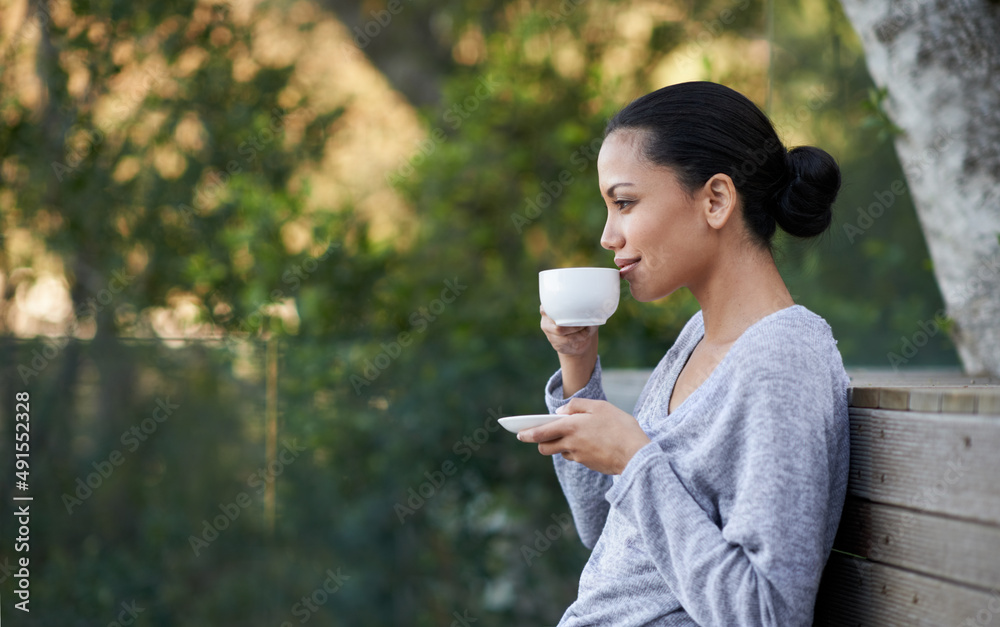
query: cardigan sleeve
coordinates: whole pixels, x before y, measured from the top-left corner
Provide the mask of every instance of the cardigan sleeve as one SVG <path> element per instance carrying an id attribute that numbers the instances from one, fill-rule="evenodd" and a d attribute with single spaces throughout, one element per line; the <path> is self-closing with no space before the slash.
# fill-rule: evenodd
<path id="1" fill-rule="evenodd" d="M 604 526 L 610 506 L 604 496 L 612 484 L 612 477 L 592 470 L 577 462 L 566 460 L 560 455 L 553 455 L 556 474 L 570 507 L 578 534 L 582 542 L 587 548 L 592 549 L 596 543 Z M 547 383 L 545 391 L 545 399 L 549 412 L 553 413 L 574 398 L 606 400 L 601 381 L 601 367 L 599 357 L 594 370 L 586 386 L 568 398 L 563 399 L 562 377 L 561 370 L 556 372 Z"/>
<path id="2" fill-rule="evenodd" d="M 703 626 L 754 625 L 785 626 L 810 625 L 817 588 L 830 547 L 829 520 L 839 520 L 847 475 L 846 406 L 837 397 L 842 386 L 846 396 L 846 380 L 810 351 L 778 349 L 774 349 L 751 370 L 742 363 L 730 398 L 734 398 L 713 421 L 721 421 L 723 441 L 713 440 L 713 449 L 703 451 L 705 462 L 731 468 L 731 493 L 719 495 L 718 512 L 711 516 L 686 485 L 663 446 L 654 440 L 631 459 L 620 479 L 607 493 L 609 503 L 633 523 L 656 570 L 694 621 Z"/>

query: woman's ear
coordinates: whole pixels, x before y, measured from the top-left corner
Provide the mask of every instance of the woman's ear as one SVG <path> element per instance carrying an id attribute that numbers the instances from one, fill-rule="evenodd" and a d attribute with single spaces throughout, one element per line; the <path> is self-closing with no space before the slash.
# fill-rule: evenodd
<path id="1" fill-rule="evenodd" d="M 738 201 L 738 196 L 732 179 L 726 174 L 718 173 L 709 178 L 704 185 L 702 190 L 706 201 L 705 208 L 705 216 L 709 226 L 717 230 L 723 228 L 735 213 Z"/>

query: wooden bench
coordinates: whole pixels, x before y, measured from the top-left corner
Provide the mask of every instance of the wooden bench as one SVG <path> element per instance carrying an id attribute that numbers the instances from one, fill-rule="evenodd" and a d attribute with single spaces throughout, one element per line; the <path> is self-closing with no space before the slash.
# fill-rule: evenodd
<path id="1" fill-rule="evenodd" d="M 938 625 L 957 626 L 1000 625 L 1000 385 L 995 379 L 975 380 L 954 373 L 938 372 L 895 374 L 856 371 L 852 373 L 851 403 L 851 460 L 848 496 L 831 558 L 825 571 L 816 608 L 816 625 Z"/>
<path id="2" fill-rule="evenodd" d="M 970 379 L 954 371 L 889 372 L 853 370 L 850 399 L 851 461 L 848 495 L 834 549 L 824 573 L 816 607 L 815 624 L 844 626 L 941 625 L 959 627 L 1000 625 L 1000 380 Z M 610 402 L 630 411 L 651 370 L 606 370 L 604 383 Z"/>

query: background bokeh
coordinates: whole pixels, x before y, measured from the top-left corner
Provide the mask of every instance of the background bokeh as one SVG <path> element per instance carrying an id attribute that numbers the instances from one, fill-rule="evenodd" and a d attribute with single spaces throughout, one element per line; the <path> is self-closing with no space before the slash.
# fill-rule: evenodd
<path id="1" fill-rule="evenodd" d="M 0 2 L 0 524 L 0 615 L 13 625 L 109 625 L 141 608 L 136 625 L 463 625 L 554 625 L 573 596 L 586 553 L 573 532 L 550 462 L 497 427 L 496 416 L 542 411 L 542 385 L 558 364 L 538 326 L 537 271 L 551 267 L 613 263 L 598 242 L 606 211 L 597 191 L 596 156 L 607 117 L 634 97 L 673 82 L 710 79 L 737 88 L 767 110 L 787 145 L 819 144 L 841 163 L 844 185 L 829 232 L 807 243 L 778 237 L 775 257 L 795 299 L 829 320 L 848 366 L 891 367 L 890 355 L 943 308 L 918 222 L 890 140 L 894 132 L 864 66 L 860 44 L 836 1 L 826 0 L 615 2 L 592 0 L 492 1 L 98 2 Z M 653 367 L 698 305 L 685 290 L 654 304 L 635 303 L 625 288 L 620 309 L 601 333 L 604 367 Z M 31 396 L 31 616 L 13 610 L 14 393 Z M 957 365 L 954 349 L 941 332 L 909 358 L 908 366 Z"/>

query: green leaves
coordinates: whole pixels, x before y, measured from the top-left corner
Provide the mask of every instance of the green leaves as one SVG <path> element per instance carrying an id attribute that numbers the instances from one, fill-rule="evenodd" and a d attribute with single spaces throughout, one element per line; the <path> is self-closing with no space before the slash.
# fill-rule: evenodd
<path id="1" fill-rule="evenodd" d="M 863 109 L 869 113 L 862 121 L 862 127 L 876 130 L 876 136 L 879 141 L 889 140 L 903 133 L 902 129 L 893 122 L 885 108 L 889 98 L 888 87 L 869 87 L 867 100 L 862 103 Z"/>

